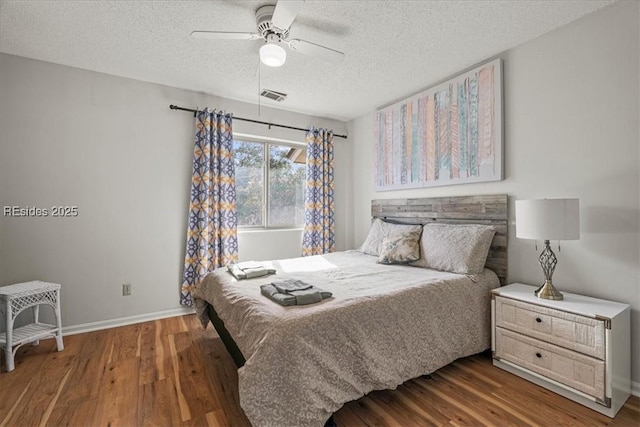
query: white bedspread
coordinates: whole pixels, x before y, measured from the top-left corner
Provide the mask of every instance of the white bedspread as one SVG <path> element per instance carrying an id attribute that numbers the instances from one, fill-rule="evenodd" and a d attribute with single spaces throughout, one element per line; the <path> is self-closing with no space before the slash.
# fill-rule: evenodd
<path id="1" fill-rule="evenodd" d="M 376 264 L 376 257 L 356 251 L 348 251 L 319 256 L 273 261 L 278 274 L 239 282 L 224 269 L 219 269 L 207 276 L 194 293 L 200 317 L 204 316 L 202 299 L 212 304 L 245 357 L 246 363 L 238 372 L 241 405 L 253 426 L 320 426 L 345 403 L 359 398 L 372 390 L 393 388 L 408 380 L 434 371 L 458 358 L 481 352 L 490 347 L 490 289 L 499 286 L 498 278 L 491 271 L 472 277 L 408 266 Z M 260 294 L 260 285 L 285 278 L 296 278 L 332 292 L 333 297 L 320 303 L 306 306 L 281 307 Z"/>

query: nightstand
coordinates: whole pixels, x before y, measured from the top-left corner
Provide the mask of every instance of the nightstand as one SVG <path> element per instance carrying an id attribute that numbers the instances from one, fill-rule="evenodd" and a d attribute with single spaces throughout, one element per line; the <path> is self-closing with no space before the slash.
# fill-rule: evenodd
<path id="1" fill-rule="evenodd" d="M 630 305 L 563 292 L 564 300 L 557 301 L 537 298 L 534 294 L 536 287 L 517 283 L 492 290 L 492 352 L 494 365 L 613 418 L 630 395 Z"/>
<path id="2" fill-rule="evenodd" d="M 15 369 L 14 360 L 17 349 L 21 346 L 28 343 L 38 344 L 39 340 L 50 336 L 55 337 L 58 352 L 64 349 L 62 334 L 62 329 L 60 309 L 60 284 L 37 281 L 33 281 L 0 287 L 0 313 L 4 313 L 6 321 L 6 331 L 0 334 L 0 347 L 4 347 L 7 373 Z M 44 304 L 51 306 L 55 314 L 56 325 L 39 322 L 39 307 Z M 31 307 L 33 311 L 33 322 L 29 324 L 13 329 L 14 321 L 20 312 Z"/>

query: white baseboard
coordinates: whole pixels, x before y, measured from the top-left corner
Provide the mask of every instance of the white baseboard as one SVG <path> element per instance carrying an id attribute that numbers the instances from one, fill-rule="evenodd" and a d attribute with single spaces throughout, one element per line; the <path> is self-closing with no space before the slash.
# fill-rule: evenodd
<path id="1" fill-rule="evenodd" d="M 635 396 L 640 397 L 640 384 L 639 382 L 631 381 L 631 394 Z"/>
<path id="2" fill-rule="evenodd" d="M 63 327 L 63 336 L 71 335 L 106 329 L 134 324 L 149 321 L 172 317 L 175 317 L 194 313 L 194 309 L 190 307 L 183 308 L 180 308 L 145 314 L 126 317 L 95 322 L 86 323 L 77 325 Z"/>

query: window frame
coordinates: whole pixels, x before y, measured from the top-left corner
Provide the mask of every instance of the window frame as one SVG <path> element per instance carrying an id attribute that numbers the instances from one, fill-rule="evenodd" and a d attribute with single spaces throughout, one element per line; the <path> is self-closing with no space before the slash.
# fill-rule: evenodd
<path id="1" fill-rule="evenodd" d="M 237 225 L 238 231 L 257 231 L 280 230 L 302 230 L 305 224 L 287 224 L 283 225 L 269 226 L 269 209 L 270 171 L 269 165 L 270 155 L 269 149 L 270 145 L 291 147 L 292 148 L 300 148 L 306 151 L 307 147 L 305 143 L 297 142 L 288 140 L 234 132 L 233 137 L 233 144 L 237 141 L 242 142 L 259 143 L 263 145 L 263 172 L 262 201 L 262 213 L 263 225 Z"/>

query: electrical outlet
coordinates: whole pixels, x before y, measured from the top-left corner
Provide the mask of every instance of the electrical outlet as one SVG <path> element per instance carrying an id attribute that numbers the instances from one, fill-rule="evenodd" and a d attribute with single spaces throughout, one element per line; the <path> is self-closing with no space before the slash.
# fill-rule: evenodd
<path id="1" fill-rule="evenodd" d="M 122 295 L 125 296 L 130 296 L 131 294 L 131 285 L 130 283 L 126 283 L 122 285 Z"/>

